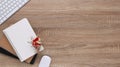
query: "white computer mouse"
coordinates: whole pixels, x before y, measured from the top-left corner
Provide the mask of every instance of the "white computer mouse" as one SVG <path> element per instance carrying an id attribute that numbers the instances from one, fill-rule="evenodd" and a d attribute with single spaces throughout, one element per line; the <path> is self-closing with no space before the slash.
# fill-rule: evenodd
<path id="1" fill-rule="evenodd" d="M 45 55 L 46 56 L 43 56 L 39 64 L 39 67 L 49 67 L 51 62 L 51 58 L 50 57 Z"/>

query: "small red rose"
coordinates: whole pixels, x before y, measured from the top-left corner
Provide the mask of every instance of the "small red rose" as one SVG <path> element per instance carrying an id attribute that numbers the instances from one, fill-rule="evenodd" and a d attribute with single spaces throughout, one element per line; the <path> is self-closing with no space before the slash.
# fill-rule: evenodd
<path id="1" fill-rule="evenodd" d="M 41 39 L 39 37 L 35 37 L 37 38 L 33 39 L 32 44 L 37 50 L 40 46 L 41 44 Z"/>

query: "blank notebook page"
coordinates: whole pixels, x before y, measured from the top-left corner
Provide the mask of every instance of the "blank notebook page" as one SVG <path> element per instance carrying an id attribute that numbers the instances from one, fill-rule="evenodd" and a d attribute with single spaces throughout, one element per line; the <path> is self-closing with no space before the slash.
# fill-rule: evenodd
<path id="1" fill-rule="evenodd" d="M 11 45 L 15 51 L 21 62 L 22 62 L 32 56 L 36 54 L 37 52 L 30 42 L 33 40 L 30 38 L 35 38 L 36 36 L 36 35 L 33 30 L 31 26 L 26 18 L 25 18 L 20 21 L 7 28 L 4 30 L 3 31 L 7 38 L 11 44 Z"/>

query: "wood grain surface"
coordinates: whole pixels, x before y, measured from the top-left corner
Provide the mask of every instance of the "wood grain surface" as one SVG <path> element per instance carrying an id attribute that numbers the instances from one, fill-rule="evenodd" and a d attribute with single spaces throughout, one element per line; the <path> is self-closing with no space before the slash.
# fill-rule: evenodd
<path id="1" fill-rule="evenodd" d="M 4 23 L 5 24 L 0 25 L 0 36 L 2 36 L 2 30 L 18 21 L 24 17 L 28 18 L 31 24 L 37 35 L 41 37 L 45 50 L 39 54 L 36 61 L 34 65 L 26 64 L 27 63 L 22 63 L 18 60 L 12 58 L 8 56 L 1 54 L 0 55 L 0 67 L 38 67 L 39 62 L 41 58 L 43 55 L 47 55 L 51 56 L 52 60 L 51 66 L 49 67 L 120 67 L 120 0 L 31 0 L 28 4 L 24 6 L 21 10 L 16 13 Z"/>

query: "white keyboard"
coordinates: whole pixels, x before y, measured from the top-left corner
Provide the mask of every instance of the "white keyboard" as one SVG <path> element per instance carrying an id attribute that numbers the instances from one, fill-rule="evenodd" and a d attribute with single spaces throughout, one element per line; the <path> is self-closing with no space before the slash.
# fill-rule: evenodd
<path id="1" fill-rule="evenodd" d="M 0 24 L 1 24 L 5 21 L 18 10 L 30 0 L 0 0 Z"/>

